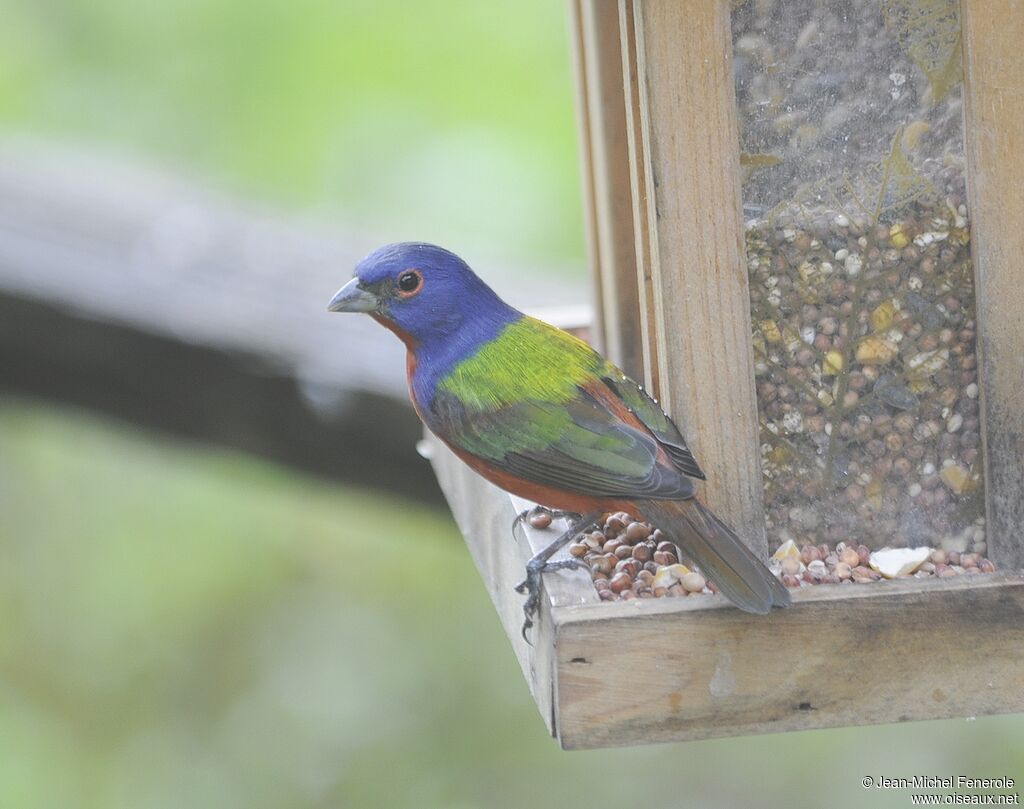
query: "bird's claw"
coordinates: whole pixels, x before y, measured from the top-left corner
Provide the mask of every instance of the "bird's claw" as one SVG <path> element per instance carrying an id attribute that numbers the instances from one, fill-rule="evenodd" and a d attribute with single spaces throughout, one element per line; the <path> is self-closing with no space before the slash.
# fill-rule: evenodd
<path id="1" fill-rule="evenodd" d="M 522 632 L 524 640 L 529 644 L 528 631 L 533 625 L 533 621 L 539 602 L 542 573 L 551 571 L 586 567 L 581 560 L 573 558 L 550 562 L 551 557 L 582 531 L 594 526 L 601 515 L 597 511 L 584 516 L 544 509 L 545 512 L 553 516 L 574 518 L 570 527 L 557 538 L 535 553 L 528 561 L 526 567 L 526 578 L 514 588 L 517 592 L 528 594 L 523 607 L 525 616 Z M 514 530 L 520 521 L 528 516 L 529 512 L 523 512 L 512 525 Z"/>
<path id="2" fill-rule="evenodd" d="M 586 567 L 585 563 L 577 559 L 569 559 L 552 562 L 539 559 L 531 559 L 526 566 L 526 578 L 514 587 L 517 593 L 528 594 L 523 606 L 525 618 L 522 628 L 522 636 L 527 643 L 532 645 L 527 633 L 533 625 L 533 618 L 536 612 L 540 597 L 541 580 L 544 573 L 567 569 L 577 569 Z"/>
<path id="3" fill-rule="evenodd" d="M 530 509 L 526 509 L 515 516 L 512 525 L 512 531 L 513 539 L 515 539 L 517 531 L 521 524 L 526 521 L 532 516 L 536 514 L 543 513 L 547 514 L 552 520 L 561 519 L 566 519 L 571 522 L 575 522 L 581 520 L 581 515 L 575 512 L 565 510 L 551 509 L 541 505 L 537 505 Z"/>

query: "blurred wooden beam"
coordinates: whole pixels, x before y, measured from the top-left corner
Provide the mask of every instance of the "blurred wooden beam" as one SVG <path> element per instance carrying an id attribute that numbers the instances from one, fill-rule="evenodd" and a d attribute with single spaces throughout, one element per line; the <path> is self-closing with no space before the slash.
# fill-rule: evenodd
<path id="1" fill-rule="evenodd" d="M 43 396 L 94 409 L 149 426 L 263 455 L 314 472 L 438 501 L 441 495 L 427 463 L 414 451 L 421 429 L 407 399 L 403 346 L 368 318 L 326 313 L 326 303 L 362 256 L 387 238 L 348 236 L 337 228 L 296 221 L 219 197 L 195 184 L 121 161 L 22 141 L 0 140 L 0 392 Z M 516 283 L 522 271 L 480 268 L 498 290 L 520 305 L 545 301 L 569 305 L 583 301 L 582 283 L 542 272 L 528 284 Z M 577 307 L 570 316 L 586 319 Z"/>
<path id="2" fill-rule="evenodd" d="M 303 389 L 303 381 L 265 356 L 159 335 L 142 329 L 79 315 L 62 307 L 0 293 L 0 393 L 30 395 L 82 407 L 182 437 L 227 446 L 323 475 L 431 501 L 440 498 L 435 480 L 415 450 L 420 431 L 418 421 L 401 397 L 367 389 L 325 389 L 333 398 L 326 408 L 315 405 Z"/>

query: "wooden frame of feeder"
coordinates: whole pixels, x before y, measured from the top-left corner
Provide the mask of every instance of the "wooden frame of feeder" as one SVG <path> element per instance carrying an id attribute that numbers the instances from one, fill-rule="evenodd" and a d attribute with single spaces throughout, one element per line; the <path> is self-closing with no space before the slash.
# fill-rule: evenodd
<path id="1" fill-rule="evenodd" d="M 528 557 L 556 534 L 528 528 L 515 540 L 510 531 L 513 516 L 530 505 L 486 483 L 434 440 L 433 464 L 549 729 L 564 748 L 585 748 L 861 724 L 1024 711 L 1024 576 L 1014 572 L 936 580 L 909 579 L 862 586 L 820 586 L 794 591 L 794 608 L 763 617 L 747 615 L 715 597 L 601 603 L 585 571 L 548 573 L 532 647 L 520 638 L 522 596 L 513 591 Z M 569 0 L 578 82 L 589 247 L 597 300 L 596 340 L 628 372 L 643 378 L 679 423 L 710 477 L 701 493 L 763 557 L 766 553 L 749 307 L 740 198 L 740 172 L 728 0 Z M 1017 271 L 1024 246 L 1024 7 L 1013 0 L 962 0 L 966 149 L 975 272 L 989 556 L 1003 572 L 1024 568 L 1024 291 Z"/>

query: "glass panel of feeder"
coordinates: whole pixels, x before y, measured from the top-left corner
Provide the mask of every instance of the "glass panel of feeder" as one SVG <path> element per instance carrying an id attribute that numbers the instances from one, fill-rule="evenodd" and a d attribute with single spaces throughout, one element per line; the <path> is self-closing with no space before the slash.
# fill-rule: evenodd
<path id="1" fill-rule="evenodd" d="M 732 19 L 747 249 L 766 512 L 771 547 L 786 542 L 919 547 L 983 554 L 985 541 L 969 213 L 966 208 L 961 107 L 961 51 L 958 0 L 743 0 L 733 4 Z"/>

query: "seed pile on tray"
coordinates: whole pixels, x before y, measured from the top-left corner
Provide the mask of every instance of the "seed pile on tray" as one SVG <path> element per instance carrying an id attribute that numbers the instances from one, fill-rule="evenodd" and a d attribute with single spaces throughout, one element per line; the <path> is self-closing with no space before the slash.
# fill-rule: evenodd
<path id="1" fill-rule="evenodd" d="M 614 601 L 638 598 L 677 597 L 718 592 L 717 588 L 695 567 L 681 562 L 679 549 L 662 531 L 645 522 L 637 522 L 624 512 L 606 515 L 596 530 L 579 535 L 569 547 L 569 554 L 587 563 L 597 592 L 603 600 Z M 841 541 L 836 546 L 807 544 L 801 548 L 791 541 L 783 544 L 769 561 L 769 568 L 790 588 L 824 584 L 868 583 L 886 578 L 943 578 L 992 572 L 996 569 L 991 561 L 977 553 L 962 553 L 926 547 L 872 551 L 866 546 Z M 530 519 L 534 527 L 545 528 L 551 523 L 547 514 L 539 513 Z"/>
<path id="2" fill-rule="evenodd" d="M 928 198 L 915 200 L 892 223 L 872 224 L 870 218 L 823 207 L 811 212 L 806 208 L 748 222 L 746 236 L 766 513 L 770 542 L 833 543 L 852 535 L 870 547 L 935 544 L 947 551 L 985 553 L 973 274 L 969 245 L 970 234 L 960 169 L 948 166 L 935 172 L 935 186 Z"/>

